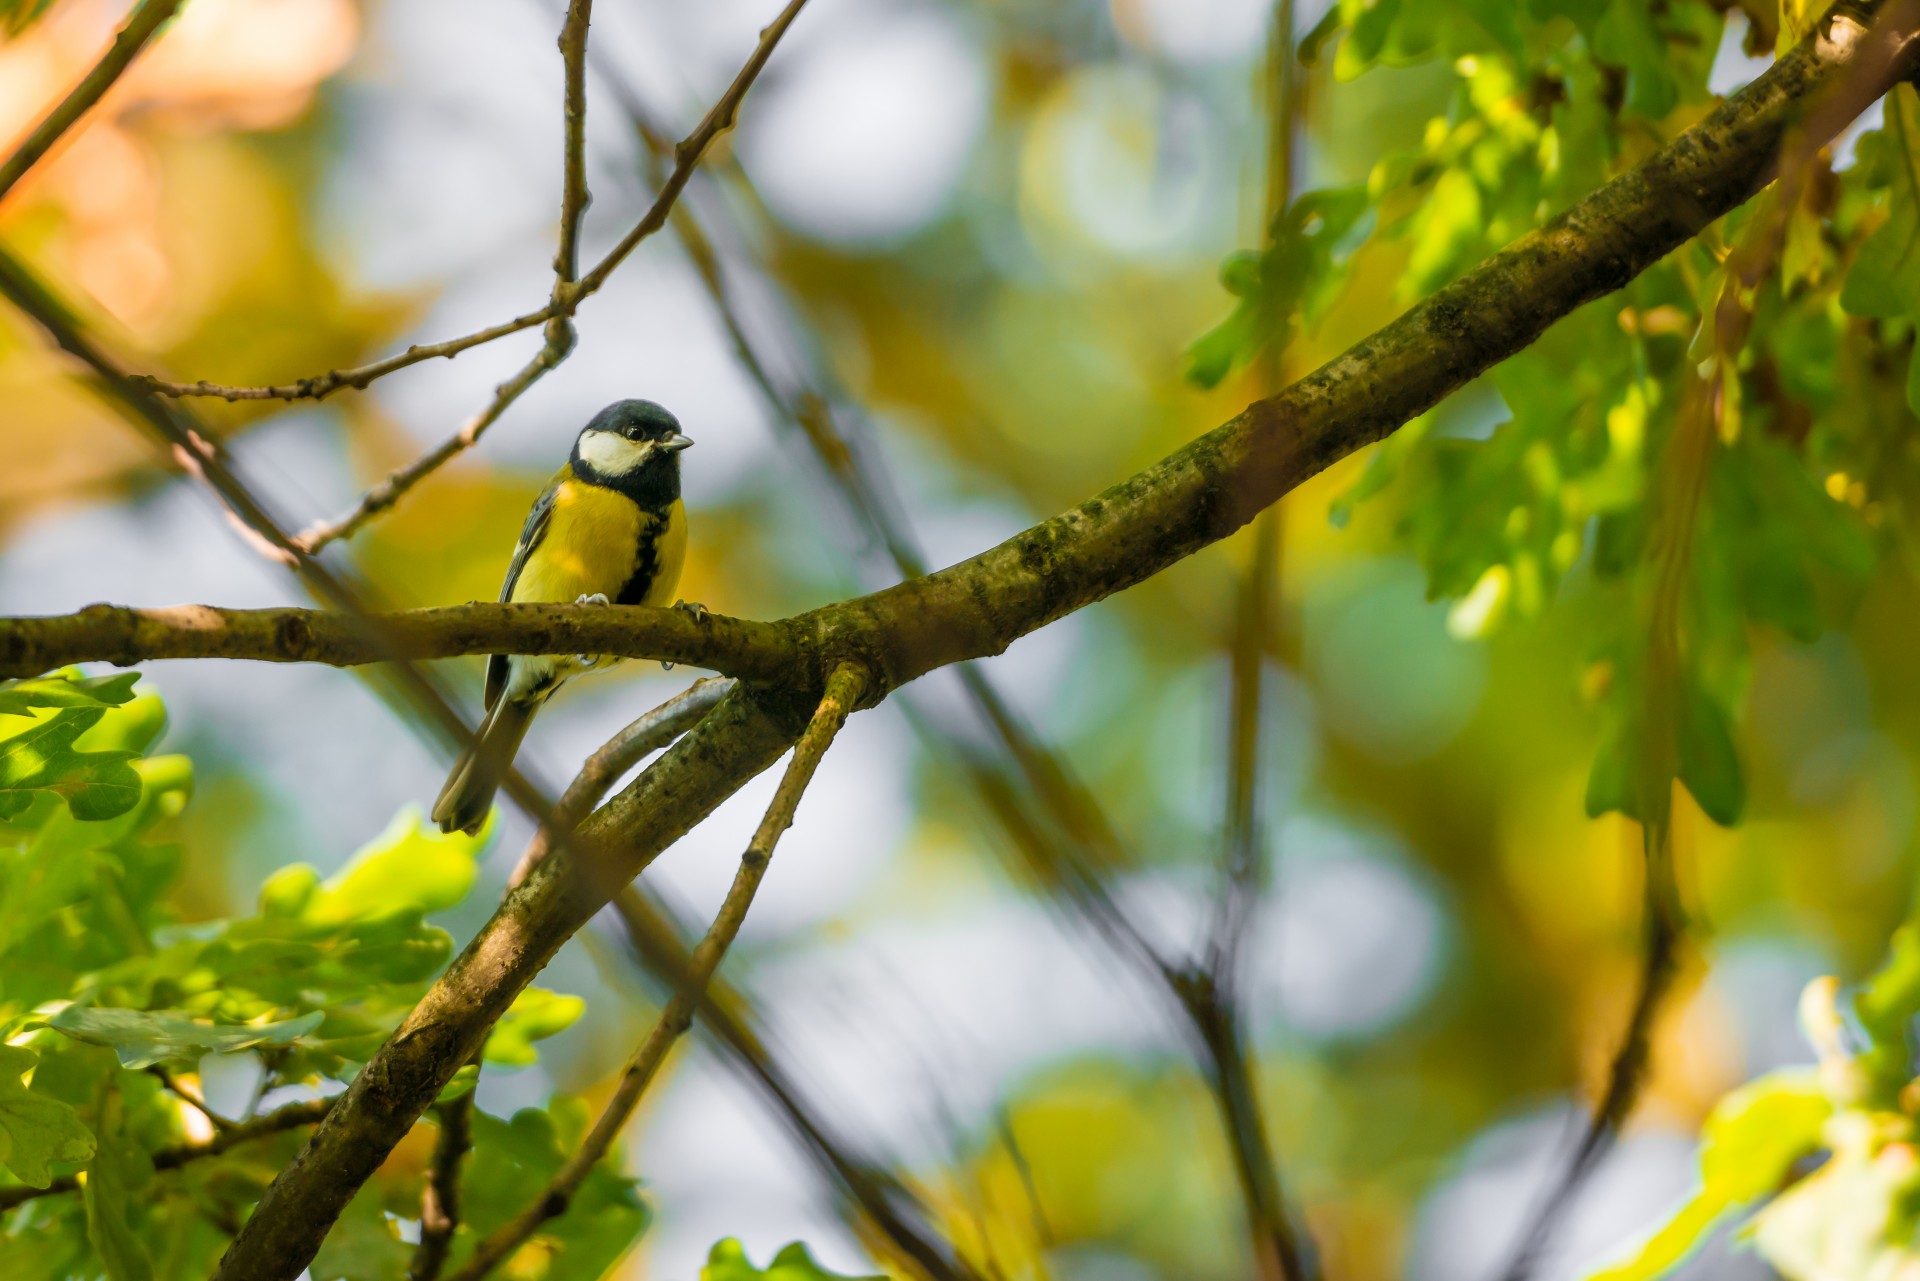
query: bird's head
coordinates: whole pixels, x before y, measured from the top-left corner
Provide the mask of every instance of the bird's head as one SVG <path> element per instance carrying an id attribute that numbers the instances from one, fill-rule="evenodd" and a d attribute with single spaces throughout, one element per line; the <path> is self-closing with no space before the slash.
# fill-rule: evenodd
<path id="1" fill-rule="evenodd" d="M 596 415 L 581 432 L 573 449 L 572 465 L 587 478 L 612 484 L 657 478 L 678 478 L 678 454 L 694 442 L 681 433 L 677 419 L 663 407 L 651 401 L 632 399 L 615 402 Z"/>

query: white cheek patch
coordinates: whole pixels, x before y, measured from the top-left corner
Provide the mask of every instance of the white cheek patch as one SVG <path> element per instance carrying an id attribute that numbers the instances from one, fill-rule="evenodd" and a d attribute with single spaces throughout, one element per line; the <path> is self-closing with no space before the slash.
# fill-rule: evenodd
<path id="1" fill-rule="evenodd" d="M 653 442 L 635 443 L 616 432 L 596 431 L 587 435 L 580 445 L 580 457 L 595 470 L 603 474 L 616 475 L 624 474 L 639 466 L 653 449 Z"/>

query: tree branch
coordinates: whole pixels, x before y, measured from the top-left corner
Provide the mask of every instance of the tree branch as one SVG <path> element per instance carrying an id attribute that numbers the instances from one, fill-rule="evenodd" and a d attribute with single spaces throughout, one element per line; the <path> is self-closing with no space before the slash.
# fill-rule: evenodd
<path id="1" fill-rule="evenodd" d="M 533 384 L 565 360 L 576 344 L 571 314 L 576 298 L 578 247 L 582 219 L 590 199 L 585 176 L 585 68 L 592 0 L 571 0 L 558 42 L 564 64 L 564 159 L 559 241 L 554 262 L 555 280 L 547 310 L 550 314 L 541 348 L 515 375 L 497 386 L 487 406 L 441 444 L 388 476 L 366 492 L 352 510 L 336 520 L 315 523 L 295 541 L 310 555 L 332 542 L 347 537 L 392 506 L 417 483 L 469 447 Z"/>
<path id="2" fill-rule="evenodd" d="M 805 1150 L 863 1219 L 864 1238 L 881 1241 L 930 1281 L 970 1281 L 972 1275 L 962 1260 L 951 1256 L 932 1225 L 935 1216 L 893 1173 L 848 1153 L 846 1146 L 802 1100 L 767 1048 L 745 1025 L 750 1003 L 716 974 L 698 1005 L 697 1016 L 731 1059 L 785 1117 Z M 635 721 L 593 754 L 555 808 L 556 823 L 593 806 L 617 778 L 649 752 L 664 747 L 699 720 L 713 703 L 730 691 L 731 681 L 706 679 Z M 674 984 L 690 964 L 689 950 L 672 915 L 632 885 L 620 889 L 613 902 L 633 951 L 642 968 Z M 516 885 L 544 853 L 548 831 L 541 829 L 511 880 Z"/>
<path id="3" fill-rule="evenodd" d="M 220 1155 L 243 1143 L 318 1122 L 329 1112 L 335 1099 L 325 1098 L 291 1103 L 250 1121 L 235 1124 L 203 1143 L 189 1143 L 161 1149 L 153 1153 L 152 1159 L 155 1170 L 171 1170 L 201 1159 Z M 0 1189 L 0 1214 L 34 1199 L 76 1191 L 79 1187 L 78 1175 L 57 1176 L 46 1188 L 23 1187 Z"/>
<path id="4" fill-rule="evenodd" d="M 495 326 L 440 343 L 411 346 L 404 352 L 367 365 L 331 371 L 292 383 L 266 386 L 235 386 L 207 382 L 173 383 L 142 374 L 138 380 L 151 391 L 174 397 L 217 397 L 228 400 L 288 400 L 321 399 L 345 387 L 363 389 L 380 377 L 429 359 L 447 357 L 554 319 L 573 316 L 580 303 L 600 289 L 612 273 L 640 243 L 663 227 L 674 203 L 711 143 L 734 124 L 741 102 L 806 0 L 793 0 L 761 34 L 757 46 L 731 84 L 692 132 L 676 148 L 676 166 L 646 214 L 592 270 L 547 306 Z"/>
<path id="5" fill-rule="evenodd" d="M 61 102 L 37 125 L 4 162 L 0 162 L 0 201 L 4 199 L 15 185 L 106 93 L 165 23 L 175 14 L 183 0 L 142 0 L 103 57 Z"/>
<path id="6" fill-rule="evenodd" d="M 586 112 L 585 71 L 592 0 L 570 0 L 559 41 L 564 67 L 564 108 L 565 126 L 562 204 L 560 218 L 560 237 L 554 262 L 557 296 L 564 292 L 560 287 L 576 281 L 578 274 L 578 245 L 582 220 L 591 197 L 587 187 L 585 168 L 585 124 Z"/>
<path id="7" fill-rule="evenodd" d="M 722 678 L 704 678 L 634 721 L 589 756 L 554 808 L 553 824 L 541 826 L 509 878 L 509 889 L 520 884 L 536 864 L 550 853 L 554 844 L 554 829 L 569 830 L 598 805 L 614 782 L 647 755 L 665 747 L 694 726 L 733 689 L 733 682 Z"/>
<path id="8" fill-rule="evenodd" d="M 594 857 L 551 857 L 542 861 L 502 905 L 360 1073 L 299 1156 L 275 1179 L 221 1262 L 215 1281 L 291 1281 L 311 1259 L 342 1209 L 463 1063 L 481 1048 L 491 1027 L 558 949 L 624 884 L 746 781 L 775 761 L 797 738 L 812 707 L 779 692 L 737 688 L 707 718 L 576 830 L 572 847 Z"/>
<path id="9" fill-rule="evenodd" d="M 439 1121 L 439 1131 L 422 1199 L 419 1241 L 409 1266 L 408 1281 L 436 1281 L 444 1267 L 460 1217 L 460 1169 L 471 1145 L 471 1120 L 474 1103 L 473 1091 L 469 1089 L 454 1099 L 434 1108 Z"/>
<path id="10" fill-rule="evenodd" d="M 0 619 L 0 678 L 31 675 L 75 662 L 108 662 L 124 665 L 165 658 L 221 658 L 281 662 L 316 662 L 337 666 L 503 652 L 525 654 L 602 654 L 685 663 L 752 679 L 778 679 L 808 670 L 807 652 L 785 626 L 710 615 L 696 622 L 685 612 L 637 606 L 474 602 L 469 604 L 370 615 L 364 620 L 341 612 L 293 607 L 244 610 L 189 605 L 148 610 L 97 604 L 70 615 Z"/>
<path id="11" fill-rule="evenodd" d="M 611 1148 L 678 1039 L 691 1027 L 696 1006 L 741 926 L 768 867 L 778 839 L 793 822 L 795 811 L 821 760 L 860 697 L 866 680 L 858 666 L 844 665 L 830 676 L 825 694 L 797 744 L 774 797 L 750 843 L 714 921 L 675 983 L 676 991 L 625 1068 L 611 1099 L 579 1146 L 542 1192 L 524 1211 L 481 1242 L 450 1281 L 478 1281 L 520 1247 L 543 1223 L 564 1213 L 582 1182 Z"/>

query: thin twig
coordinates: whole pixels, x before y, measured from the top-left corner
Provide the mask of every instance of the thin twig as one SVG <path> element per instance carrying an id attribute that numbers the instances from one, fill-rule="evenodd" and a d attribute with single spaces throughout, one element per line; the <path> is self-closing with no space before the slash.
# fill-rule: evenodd
<path id="1" fill-rule="evenodd" d="M 585 64 L 590 0 L 571 0 L 561 43 L 567 74 L 567 143 L 560 247 L 556 257 L 556 279 L 549 305 L 534 315 L 548 324 L 544 346 L 511 378 L 498 386 L 488 405 L 458 431 L 425 454 L 386 477 L 341 518 L 312 526 L 299 537 L 303 550 L 312 553 L 334 541 L 352 535 L 373 518 L 390 509 L 406 492 L 453 458 L 473 447 L 514 401 L 569 354 L 575 342 L 571 319 L 580 302 L 600 289 L 610 275 L 640 243 L 664 227 L 685 185 L 713 141 L 733 125 L 742 100 L 806 0 L 794 0 L 762 33 L 754 51 L 725 92 L 692 132 L 675 147 L 676 163 L 645 215 L 585 277 L 575 281 L 579 226 L 588 201 L 584 169 Z"/>
<path id="2" fill-rule="evenodd" d="M 487 406 L 447 439 L 392 473 L 364 493 L 351 510 L 334 520 L 317 522 L 301 533 L 294 541 L 309 556 L 331 543 L 352 535 L 373 519 L 391 509 L 412 488 L 455 457 L 473 447 L 485 431 L 504 414 L 505 410 L 537 381 L 561 362 L 570 350 L 572 335 L 570 320 L 558 314 L 549 321 L 548 340 L 516 374 L 497 386 Z M 565 337 L 566 346 L 556 345 L 555 334 Z"/>
<path id="3" fill-rule="evenodd" d="M 735 878 L 713 922 L 677 982 L 674 995 L 628 1063 L 610 1101 L 579 1146 L 543 1191 L 522 1213 L 482 1241 L 450 1281 L 478 1281 L 521 1246 L 542 1224 L 564 1213 L 586 1177 L 611 1148 L 675 1043 L 691 1027 L 696 1006 L 739 930 L 767 870 L 778 839 L 793 822 L 795 811 L 821 760 L 867 685 L 863 669 L 844 664 L 830 677 L 825 694 L 797 744 L 774 797 L 746 850 Z"/>
<path id="4" fill-rule="evenodd" d="M 209 382 L 176 383 L 141 374 L 137 380 L 149 390 L 171 397 L 217 397 L 228 400 L 287 400 L 320 399 L 343 388 L 363 389 L 380 377 L 429 359 L 448 357 L 558 318 L 571 317 L 583 300 L 598 291 L 612 273 L 640 243 L 663 227 L 676 200 L 710 145 L 733 124 L 743 99 L 806 0 L 793 0 L 762 33 L 757 46 L 726 91 L 691 133 L 675 147 L 676 165 L 645 215 L 591 271 L 545 306 L 504 323 L 438 343 L 411 346 L 403 352 L 363 366 L 335 370 L 291 383 L 265 386 L 226 385 Z M 450 458 L 472 443 L 456 444 L 467 432 L 440 447 Z M 397 474 L 390 479 L 403 491 L 410 485 Z"/>
<path id="5" fill-rule="evenodd" d="M 142 0 L 103 57 L 59 104 L 43 119 L 0 166 L 0 201 L 4 199 L 14 186 L 105 94 L 159 30 L 176 12 L 184 0 Z"/>
<path id="6" fill-rule="evenodd" d="M 1280 565 L 1283 506 L 1277 503 L 1263 511 L 1252 527 L 1253 552 L 1240 588 L 1230 648 L 1228 772 L 1219 897 L 1198 970 L 1166 974 L 1196 1034 L 1239 1185 L 1256 1275 L 1269 1281 L 1295 1281 L 1318 1274 L 1312 1242 L 1294 1220 L 1267 1127 L 1240 1006 L 1241 954 L 1265 880 L 1268 857 L 1264 814 L 1260 801 L 1264 751 L 1267 652 L 1274 632 Z M 1262 241 L 1271 254 L 1273 234 L 1294 199 L 1294 141 L 1300 105 L 1295 71 L 1292 0 L 1275 0 L 1264 72 L 1268 111 L 1268 156 Z M 1260 364 L 1269 393 L 1287 384 L 1284 316 L 1266 315 Z"/>
<path id="7" fill-rule="evenodd" d="M 889 1245 L 914 1273 L 935 1281 L 978 1281 L 978 1273 L 943 1240 L 934 1211 L 897 1173 L 852 1153 L 850 1146 L 806 1100 L 791 1076 L 745 1022 L 748 1001 L 721 976 L 714 977 L 698 1011 L 698 1022 L 716 1039 L 731 1063 L 774 1104 L 812 1160 L 833 1180 L 864 1221 L 862 1239 L 877 1239 Z M 612 900 L 636 959 L 652 973 L 666 975 L 685 973 L 688 953 L 673 915 L 639 888 L 629 885 Z"/>
<path id="8" fill-rule="evenodd" d="M 550 304 L 510 320 L 441 342 L 411 345 L 402 352 L 364 365 L 337 369 L 289 383 L 262 386 L 230 385 L 208 381 L 170 382 L 149 374 L 129 374 L 130 380 L 159 395 L 174 398 L 217 398 L 232 401 L 323 399 L 344 388 L 362 390 L 381 377 L 431 359 L 455 357 L 465 351 L 545 323 L 556 314 Z"/>
<path id="9" fill-rule="evenodd" d="M 575 825 L 596 807 L 615 781 L 649 754 L 664 748 L 700 721 L 733 687 L 733 680 L 721 677 L 707 677 L 633 721 L 589 756 L 554 808 L 555 821 L 564 828 Z M 543 824 L 508 878 L 509 889 L 519 885 L 537 864 L 550 853 L 553 842 L 553 831 Z"/>
<path id="10" fill-rule="evenodd" d="M 452 1100 L 435 1106 L 439 1129 L 429 1173 L 422 1195 L 419 1240 L 408 1269 L 408 1281 L 436 1281 L 444 1267 L 460 1217 L 460 1168 L 471 1146 L 471 1121 L 474 1104 L 473 1090 L 468 1089 Z"/>
<path id="11" fill-rule="evenodd" d="M 287 1104 L 252 1121 L 237 1124 L 202 1143 L 183 1144 L 157 1150 L 151 1158 L 156 1170 L 171 1170 L 201 1159 L 221 1155 L 242 1143 L 319 1122 L 333 1106 L 333 1097 Z M 79 1189 L 78 1175 L 57 1176 L 46 1188 L 25 1187 L 0 1189 L 0 1213 L 39 1198 L 68 1193 Z"/>
<path id="12" fill-rule="evenodd" d="M 586 61 L 592 0 L 570 0 L 558 43 L 564 66 L 564 122 L 563 175 L 558 245 L 554 262 L 555 280 L 550 296 L 543 345 L 522 368 L 496 388 L 488 404 L 444 442 L 389 475 L 366 492 L 349 512 L 334 520 L 317 522 L 295 540 L 310 555 L 338 539 L 350 536 L 369 521 L 393 507 L 408 490 L 473 444 L 529 388 L 566 359 L 577 342 L 571 314 L 575 299 L 580 229 L 590 197 L 585 176 Z"/>
<path id="13" fill-rule="evenodd" d="M 1723 363 L 1706 380 L 1692 379 L 1662 459 L 1665 483 L 1650 553 L 1655 566 L 1635 784 L 1644 853 L 1643 946 L 1637 994 L 1600 1097 L 1571 1156 L 1534 1213 L 1503 1276 L 1503 1281 L 1525 1281 L 1534 1273 L 1567 1214 L 1635 1106 L 1649 1069 L 1654 1026 L 1677 972 L 1677 952 L 1686 928 L 1674 874 L 1672 850 L 1672 789 L 1678 773 L 1678 724 L 1684 677 L 1681 649 L 1682 621 L 1692 549 L 1715 447 L 1718 388 L 1726 367 Z"/>
<path id="14" fill-rule="evenodd" d="M 586 112 L 585 71 L 592 0 L 571 0 L 559 40 L 565 72 L 564 105 L 565 128 L 563 193 L 560 220 L 560 236 L 553 267 L 558 284 L 568 284 L 578 279 L 578 244 L 582 220 L 590 200 L 585 171 L 585 124 Z"/>

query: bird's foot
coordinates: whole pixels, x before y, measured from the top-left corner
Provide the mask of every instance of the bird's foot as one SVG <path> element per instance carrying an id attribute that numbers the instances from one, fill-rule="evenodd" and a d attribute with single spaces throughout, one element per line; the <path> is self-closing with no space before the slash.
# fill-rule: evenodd
<path id="1" fill-rule="evenodd" d="M 679 600 L 671 608 L 676 611 L 685 613 L 697 624 L 703 624 L 709 616 L 710 612 L 703 604 Z M 663 670 L 670 671 L 674 668 L 674 662 L 662 660 L 661 665 Z"/>
<path id="2" fill-rule="evenodd" d="M 608 606 L 612 603 L 606 593 L 593 593 L 576 596 L 575 604 L 586 604 L 604 606 Z M 576 659 L 583 667 L 595 667 L 600 661 L 601 655 L 577 654 Z"/>

